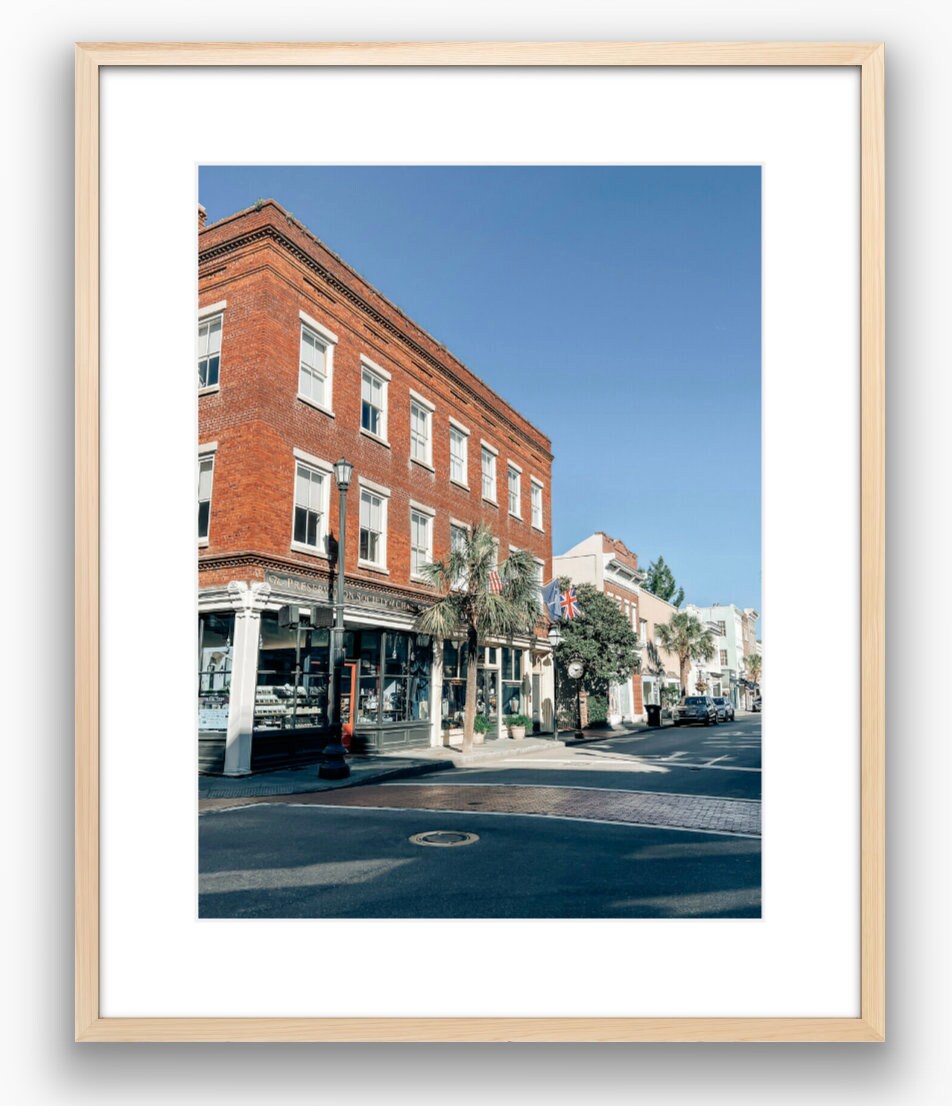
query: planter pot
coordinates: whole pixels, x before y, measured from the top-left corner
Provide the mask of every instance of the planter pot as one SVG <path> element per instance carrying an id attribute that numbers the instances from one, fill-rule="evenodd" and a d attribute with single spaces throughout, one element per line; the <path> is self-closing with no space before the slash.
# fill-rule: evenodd
<path id="1" fill-rule="evenodd" d="M 442 730 L 443 745 L 446 747 L 461 746 L 463 738 L 463 732 L 462 728 L 451 728 Z"/>
<path id="2" fill-rule="evenodd" d="M 480 744 L 484 743 L 485 739 L 485 734 L 480 732 L 475 732 L 473 738 L 474 744 Z"/>
<path id="3" fill-rule="evenodd" d="M 526 730 L 525 726 L 511 726 L 509 729 L 509 737 L 515 740 L 520 740 L 525 738 Z"/>

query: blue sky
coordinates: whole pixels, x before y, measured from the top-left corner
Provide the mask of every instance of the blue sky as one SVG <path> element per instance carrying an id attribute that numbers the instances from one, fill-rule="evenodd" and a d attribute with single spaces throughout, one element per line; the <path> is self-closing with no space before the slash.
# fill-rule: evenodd
<path id="1" fill-rule="evenodd" d="M 314 167 L 201 167 L 199 194 L 212 222 L 270 196 L 294 213 L 310 230 L 553 439 L 553 551 L 560 553 L 595 530 L 605 530 L 638 553 L 643 568 L 661 553 L 693 602 L 761 607 L 761 216 L 759 167 Z"/>

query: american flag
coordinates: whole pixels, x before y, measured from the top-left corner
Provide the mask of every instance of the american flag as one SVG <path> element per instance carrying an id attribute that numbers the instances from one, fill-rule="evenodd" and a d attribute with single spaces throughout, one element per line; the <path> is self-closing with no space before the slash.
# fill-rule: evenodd
<path id="1" fill-rule="evenodd" d="M 502 581 L 497 570 L 492 569 L 489 574 L 488 581 L 489 587 L 489 591 L 494 594 L 501 594 L 503 589 Z"/>
<path id="2" fill-rule="evenodd" d="M 580 617 L 581 613 L 577 600 L 575 588 L 571 587 L 568 592 L 560 594 L 560 605 L 563 618 L 570 620 Z"/>

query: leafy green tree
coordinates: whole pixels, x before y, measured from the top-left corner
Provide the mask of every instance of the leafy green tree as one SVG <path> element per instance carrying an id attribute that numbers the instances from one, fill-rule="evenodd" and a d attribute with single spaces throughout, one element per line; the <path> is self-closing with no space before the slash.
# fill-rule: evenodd
<path id="1" fill-rule="evenodd" d="M 692 613 L 676 612 L 666 624 L 658 624 L 656 628 L 656 640 L 663 649 L 679 657 L 681 690 L 683 694 L 687 690 L 691 661 L 708 661 L 713 657 L 715 650 L 715 638 Z"/>
<path id="2" fill-rule="evenodd" d="M 476 713 L 478 656 L 481 648 L 490 639 L 505 639 L 531 632 L 540 613 L 535 561 L 526 551 L 514 551 L 497 569 L 495 544 L 490 529 L 483 523 L 477 523 L 463 545 L 451 551 L 446 559 L 434 561 L 423 568 L 426 578 L 438 591 L 438 599 L 417 616 L 414 628 L 441 641 L 452 637 L 466 642 L 466 696 L 464 718 L 463 751 L 472 749 Z M 494 569 L 498 571 L 503 587 L 499 594 L 490 589 L 490 576 Z"/>
<path id="3" fill-rule="evenodd" d="M 576 593 L 582 617 L 560 622 L 562 640 L 556 651 L 556 660 L 563 672 L 571 660 L 578 659 L 584 666 L 584 686 L 589 693 L 596 696 L 607 696 L 609 684 L 626 682 L 640 667 L 638 640 L 629 622 L 613 600 L 589 584 L 576 586 Z"/>
<path id="4" fill-rule="evenodd" d="M 670 603 L 676 607 L 680 607 L 685 595 L 683 587 L 678 586 L 670 568 L 665 562 L 663 557 L 659 556 L 656 561 L 651 562 L 647 570 L 647 575 L 642 587 L 647 591 Z"/>

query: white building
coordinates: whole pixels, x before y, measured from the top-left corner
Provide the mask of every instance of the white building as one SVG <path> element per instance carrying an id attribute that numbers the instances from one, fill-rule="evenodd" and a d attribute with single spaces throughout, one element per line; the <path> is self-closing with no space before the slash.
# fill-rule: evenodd
<path id="1" fill-rule="evenodd" d="M 710 629 L 715 638 L 715 653 L 710 662 L 697 662 L 693 664 L 689 684 L 690 691 L 695 691 L 699 680 L 705 684 L 707 694 L 729 696 L 736 707 L 745 707 L 743 680 L 746 676 L 745 656 L 759 650 L 756 638 L 756 624 L 760 614 L 753 608 L 742 609 L 732 604 L 720 604 L 704 607 L 685 603 L 684 610 L 693 614 Z"/>

